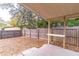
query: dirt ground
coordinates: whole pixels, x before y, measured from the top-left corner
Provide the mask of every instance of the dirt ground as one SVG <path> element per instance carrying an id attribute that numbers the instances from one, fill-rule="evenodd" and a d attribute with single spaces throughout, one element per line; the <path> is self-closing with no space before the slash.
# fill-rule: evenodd
<path id="1" fill-rule="evenodd" d="M 35 47 L 39 48 L 40 47 L 44 44 L 47 43 L 47 40 L 38 39 L 40 40 L 36 39 L 33 39 L 25 37 L 17 37 L 13 38 L 1 39 L 0 40 L 0 56 L 16 56 L 23 51 L 30 48 Z M 72 46 L 68 45 L 69 46 L 65 49 L 68 49 L 79 52 L 79 48 L 75 48 L 77 47 L 70 45 Z M 54 45 L 61 46 L 62 48 L 62 43 L 54 42 L 53 44 L 52 42 L 50 43 Z M 55 43 L 56 43 L 56 44 L 55 45 Z"/>
<path id="2" fill-rule="evenodd" d="M 0 39 L 0 56 L 15 56 L 24 50 L 34 47 L 39 47 L 48 42 L 45 40 L 32 39 L 25 37 L 15 37 L 17 38 L 12 38 L 4 39 Z"/>

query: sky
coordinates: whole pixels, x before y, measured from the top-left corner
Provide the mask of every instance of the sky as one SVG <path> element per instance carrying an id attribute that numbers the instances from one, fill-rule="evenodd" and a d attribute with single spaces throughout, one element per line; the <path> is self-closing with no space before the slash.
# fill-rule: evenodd
<path id="1" fill-rule="evenodd" d="M 8 9 L 4 9 L 0 8 L 0 18 L 4 20 L 5 21 L 10 21 L 11 16 L 8 11 L 10 10 Z M 17 7 L 18 9 L 17 4 L 18 3 L 13 3 L 16 9 Z"/>
<path id="2" fill-rule="evenodd" d="M 0 17 L 5 21 L 10 21 L 11 16 L 8 11 L 9 10 L 3 9 L 0 8 Z"/>

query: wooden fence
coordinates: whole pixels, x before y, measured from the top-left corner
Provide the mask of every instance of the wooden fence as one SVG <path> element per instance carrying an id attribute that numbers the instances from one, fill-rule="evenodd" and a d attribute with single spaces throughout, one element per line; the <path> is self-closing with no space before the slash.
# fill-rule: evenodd
<path id="1" fill-rule="evenodd" d="M 22 31 L 20 30 L 0 30 L 0 39 L 9 38 L 22 36 Z"/>
<path id="2" fill-rule="evenodd" d="M 74 46 L 79 47 L 79 28 L 67 28 L 66 31 L 66 44 L 69 45 L 70 45 Z M 38 29 L 27 29 L 25 30 L 25 34 L 27 37 L 39 39 L 46 39 L 47 41 L 48 35 L 47 37 L 48 31 L 48 29 L 46 28 L 40 28 Z M 56 34 L 64 34 L 64 28 L 53 28 L 52 30 L 51 28 L 51 33 Z M 56 37 L 52 37 L 51 39 L 59 41 L 59 42 L 63 42 L 62 38 L 63 40 L 63 38 Z M 69 47 L 70 47 L 71 46 L 69 46 Z"/>
<path id="3" fill-rule="evenodd" d="M 39 29 L 27 29 L 24 31 L 26 36 L 31 38 L 42 39 L 47 39 L 47 35 L 48 31 L 47 28 L 43 28 Z"/>

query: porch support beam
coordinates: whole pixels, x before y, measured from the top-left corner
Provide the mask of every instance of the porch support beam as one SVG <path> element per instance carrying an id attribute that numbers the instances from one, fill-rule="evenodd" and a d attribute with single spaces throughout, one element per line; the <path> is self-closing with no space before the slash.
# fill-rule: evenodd
<path id="1" fill-rule="evenodd" d="M 48 20 L 48 34 L 51 34 L 51 29 L 50 24 L 50 20 Z M 50 44 L 51 37 L 52 36 L 48 35 L 48 44 Z"/>
<path id="2" fill-rule="evenodd" d="M 67 24 L 66 20 L 66 16 L 64 16 L 64 34 L 65 36 L 63 40 L 63 48 L 65 48 L 66 44 L 66 28 Z"/>

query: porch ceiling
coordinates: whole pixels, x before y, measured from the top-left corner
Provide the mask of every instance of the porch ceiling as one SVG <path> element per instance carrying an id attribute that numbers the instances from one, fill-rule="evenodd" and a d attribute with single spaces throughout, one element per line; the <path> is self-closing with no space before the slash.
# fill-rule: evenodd
<path id="1" fill-rule="evenodd" d="M 59 17 L 64 16 L 75 14 L 77 13 L 78 15 L 79 11 L 79 3 L 23 3 L 22 5 L 27 8 L 27 7 L 36 12 L 37 14 L 38 12 L 38 16 L 39 15 L 46 18 L 47 19 L 51 18 L 55 18 Z"/>

